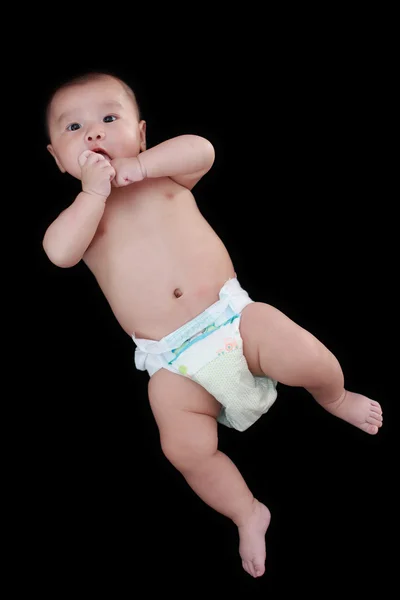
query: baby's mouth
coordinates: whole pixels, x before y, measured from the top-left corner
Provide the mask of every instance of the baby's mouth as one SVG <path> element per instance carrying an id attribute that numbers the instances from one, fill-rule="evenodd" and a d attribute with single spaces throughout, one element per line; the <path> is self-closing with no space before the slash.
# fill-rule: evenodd
<path id="1" fill-rule="evenodd" d="M 95 149 L 92 151 L 103 156 L 106 160 L 110 161 L 112 160 L 110 156 L 104 151 L 101 149 Z"/>

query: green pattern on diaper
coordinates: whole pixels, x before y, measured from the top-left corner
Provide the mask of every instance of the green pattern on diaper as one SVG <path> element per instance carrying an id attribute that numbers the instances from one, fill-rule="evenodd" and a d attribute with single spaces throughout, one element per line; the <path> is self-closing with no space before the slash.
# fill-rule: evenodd
<path id="1" fill-rule="evenodd" d="M 172 364 L 182 353 L 195 343 L 203 339 L 215 331 L 222 327 L 232 323 L 235 319 L 239 318 L 239 314 L 235 314 L 235 315 L 219 325 L 212 324 L 200 331 L 195 334 L 187 340 L 177 348 L 170 351 L 176 356 L 167 364 Z"/>

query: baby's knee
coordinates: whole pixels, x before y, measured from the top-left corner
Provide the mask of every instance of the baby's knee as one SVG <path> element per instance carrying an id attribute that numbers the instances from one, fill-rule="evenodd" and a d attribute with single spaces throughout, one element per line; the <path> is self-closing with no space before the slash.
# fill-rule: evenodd
<path id="1" fill-rule="evenodd" d="M 173 432 L 164 433 L 160 437 L 162 450 L 167 459 L 181 472 L 186 472 L 198 469 L 201 464 L 215 454 L 218 448 L 218 439 L 215 426 L 215 432 L 211 431 L 208 432 L 192 430 L 182 431 L 178 429 Z M 204 417 L 204 415 L 194 415 Z M 212 418 L 206 416 L 207 419 Z"/>

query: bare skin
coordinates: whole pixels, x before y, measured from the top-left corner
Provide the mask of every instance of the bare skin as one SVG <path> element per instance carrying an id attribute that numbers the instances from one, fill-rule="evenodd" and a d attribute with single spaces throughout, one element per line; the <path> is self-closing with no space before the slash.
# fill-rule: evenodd
<path id="1" fill-rule="evenodd" d="M 218 451 L 216 418 L 220 409 L 218 402 L 196 383 L 165 370 L 160 370 L 150 379 L 149 386 L 150 403 L 159 428 L 164 453 L 182 474 L 195 492 L 214 509 L 230 518 L 237 525 L 240 538 L 239 550 L 244 569 L 254 577 L 261 576 L 265 570 L 265 534 L 270 522 L 270 511 L 252 495 L 240 473 L 228 457 Z M 375 434 L 382 425 L 382 412 L 378 403 L 364 396 L 345 390 L 343 386 L 343 373 L 337 360 L 332 353 L 313 336 L 272 306 L 261 303 L 253 303 L 243 310 L 240 328 L 244 344 L 244 352 L 251 371 L 256 375 L 266 374 L 286 385 L 303 387 L 309 391 L 320 405 L 332 414 L 370 434 Z"/>
<path id="2" fill-rule="evenodd" d="M 82 180 L 82 194 L 49 228 L 44 241 L 44 247 L 51 260 L 60 266 L 72 266 L 82 259 L 94 275 L 121 327 L 131 336 L 159 340 L 199 314 L 218 299 L 218 292 L 227 280 L 236 275 L 226 247 L 200 213 L 191 190 L 211 166 L 210 149 L 204 140 L 189 137 L 146 153 L 144 128 L 115 80 L 106 77 L 98 82 L 85 83 L 63 91 L 53 102 L 50 124 L 52 143 L 49 148 L 59 167 Z M 229 458 L 218 450 L 217 419 L 221 407 L 214 397 L 193 381 L 162 369 L 149 380 L 149 401 L 159 429 L 163 452 L 202 500 L 235 523 L 239 534 L 239 550 L 243 567 L 252 577 L 260 577 L 265 571 L 265 536 L 271 517 L 269 510 L 253 496 L 239 471 Z M 286 385 L 304 387 L 325 410 L 370 434 L 376 434 L 382 423 L 382 411 L 378 402 L 345 389 L 343 374 L 339 363 L 332 353 L 313 336 L 272 306 L 256 302 L 243 309 L 240 326 L 245 355 L 250 369 L 255 375 L 266 375 Z M 99 98 L 111 104 L 115 99 L 122 107 L 121 122 L 113 129 L 112 119 L 101 120 L 92 110 Z M 63 120 L 65 113 L 69 121 L 80 120 L 75 133 L 67 129 Z M 129 136 L 124 138 L 123 122 L 125 118 L 129 126 Z M 100 157 L 94 152 L 99 145 L 105 151 Z"/>

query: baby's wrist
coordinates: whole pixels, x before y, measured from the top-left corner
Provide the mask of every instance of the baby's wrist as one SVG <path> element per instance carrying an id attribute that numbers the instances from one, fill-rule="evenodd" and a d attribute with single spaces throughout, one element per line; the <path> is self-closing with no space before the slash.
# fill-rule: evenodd
<path id="1" fill-rule="evenodd" d="M 140 158 L 140 153 L 136 158 L 137 164 L 138 170 L 139 168 L 139 173 L 141 173 L 142 179 L 148 178 L 147 177 L 147 173 L 146 168 L 143 161 Z"/>
<path id="2" fill-rule="evenodd" d="M 108 195 L 101 194 L 93 190 L 90 190 L 82 189 L 82 193 L 86 195 L 85 196 L 93 198 L 95 198 L 102 201 L 103 203 L 107 200 L 108 196 Z"/>

